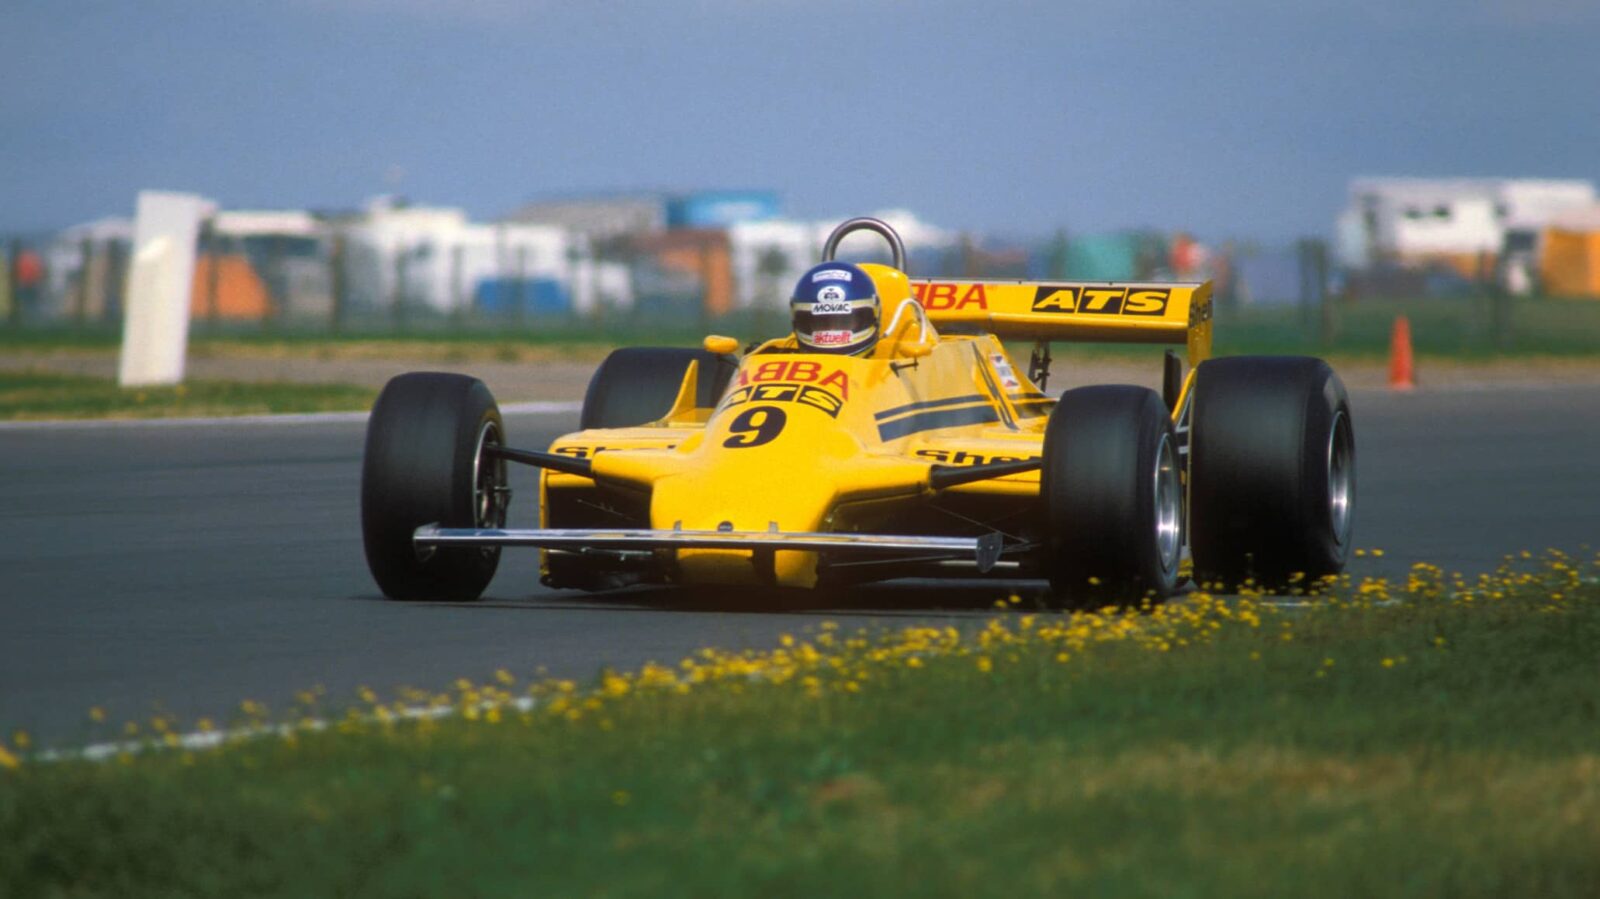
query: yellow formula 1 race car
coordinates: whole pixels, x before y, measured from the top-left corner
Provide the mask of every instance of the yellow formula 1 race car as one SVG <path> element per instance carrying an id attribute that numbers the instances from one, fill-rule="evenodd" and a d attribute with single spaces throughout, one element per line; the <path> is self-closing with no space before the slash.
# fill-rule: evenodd
<path id="1" fill-rule="evenodd" d="M 1355 479 L 1353 426 L 1345 388 L 1325 361 L 1300 357 L 1211 358 L 1210 283 L 1035 283 L 909 279 L 900 238 L 880 220 L 854 219 L 834 230 L 822 254 L 831 261 L 844 234 L 863 228 L 890 242 L 895 265 L 863 265 L 883 303 L 882 339 L 862 357 L 801 350 L 793 335 L 739 351 L 732 338 L 707 337 L 702 348 L 628 348 L 614 351 L 593 374 L 577 430 L 540 451 L 511 448 L 496 403 L 481 381 L 457 374 L 412 373 L 393 378 L 376 401 L 368 427 L 362 486 L 363 537 L 369 567 L 385 595 L 399 599 L 472 600 L 485 590 L 503 547 L 540 547 L 545 585 L 595 590 L 639 583 L 804 588 L 906 577 L 1046 578 L 1062 605 L 1077 607 L 1169 596 L 1184 583 L 1179 569 L 1188 555 L 1200 583 L 1281 585 L 1340 572 L 1349 553 Z M 1188 365 L 1167 352 L 1163 393 L 1126 385 L 1084 386 L 1053 398 L 1044 391 L 1053 340 L 1186 344 Z M 540 529 L 506 529 L 507 462 L 542 467 Z M 1001 338 L 1035 342 L 1026 373 L 1009 354 Z"/>

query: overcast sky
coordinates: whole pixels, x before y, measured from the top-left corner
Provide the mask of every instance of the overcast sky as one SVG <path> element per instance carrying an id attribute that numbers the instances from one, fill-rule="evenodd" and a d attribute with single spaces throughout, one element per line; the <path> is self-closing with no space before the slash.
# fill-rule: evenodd
<path id="1" fill-rule="evenodd" d="M 56 227 L 131 209 L 139 188 L 196 190 L 232 207 L 354 207 L 371 195 L 395 190 L 419 202 L 464 206 L 476 216 L 496 216 L 533 197 L 640 188 L 776 188 L 791 214 L 811 218 L 905 206 L 938 225 L 1017 234 L 1154 226 L 1269 240 L 1330 231 L 1349 176 L 1363 174 L 1600 177 L 1600 0 L 1295 0 L 1072 2 L 817 0 L 578 0 L 6 0 L 0 16 L 0 231 Z"/>

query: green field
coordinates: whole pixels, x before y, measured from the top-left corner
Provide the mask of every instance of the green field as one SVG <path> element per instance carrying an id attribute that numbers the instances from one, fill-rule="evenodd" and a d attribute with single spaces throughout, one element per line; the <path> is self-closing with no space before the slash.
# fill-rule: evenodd
<path id="1" fill-rule="evenodd" d="M 0 895 L 631 895 L 1592 896 L 1600 879 L 1600 563 L 1551 554 L 1465 580 L 1419 566 L 1406 584 L 1352 583 L 1307 608 L 1200 595 L 1154 610 L 1067 615 L 1007 609 L 982 628 L 917 627 L 866 635 L 826 625 L 761 653 L 713 653 L 578 685 L 560 681 L 460 683 L 446 695 L 367 696 L 332 729 L 241 741 L 221 751 L 130 753 L 108 762 L 28 762 L 13 740 L 0 788 Z M 315 689 L 293 710 L 243 706 L 253 720 L 290 722 L 331 712 Z M 440 720 L 399 717 L 415 704 L 454 711 Z M 158 741 L 177 721 L 135 723 Z"/>
<path id="2" fill-rule="evenodd" d="M 110 379 L 32 371 L 0 372 L 0 420 L 86 419 L 91 418 L 148 418 L 364 410 L 370 407 L 377 391 L 345 385 L 240 382 L 199 380 L 172 387 L 120 388 Z"/>
<path id="3" fill-rule="evenodd" d="M 552 358 L 599 359 L 612 347 L 628 345 L 695 345 L 710 331 L 722 330 L 752 339 L 777 333 L 787 324 L 778 316 L 740 316 L 703 324 L 698 321 L 580 321 L 568 319 L 533 320 L 528 322 L 459 322 L 440 320 L 403 329 L 375 327 L 353 328 L 336 333 L 312 327 L 267 327 L 251 324 L 208 327 L 195 323 L 187 346 L 192 357 L 211 358 L 231 356 L 333 359 L 400 358 L 454 362 L 477 361 L 532 361 Z M 0 351 L 21 355 L 53 353 L 115 354 L 121 346 L 121 330 L 105 326 L 79 327 L 49 326 L 20 329 L 0 329 Z"/>
<path id="4" fill-rule="evenodd" d="M 1600 301 L 1524 298 L 1505 301 L 1505 318 L 1497 323 L 1493 301 L 1485 296 L 1444 299 L 1406 300 L 1370 300 L 1332 304 L 1326 319 L 1314 310 L 1308 316 L 1295 307 L 1218 310 L 1215 329 L 1216 346 L 1222 354 L 1293 353 L 1355 357 L 1381 357 L 1388 353 L 1394 320 L 1401 314 L 1409 319 L 1415 348 L 1418 354 L 1472 359 L 1499 356 L 1594 356 L 1600 345 Z"/>
<path id="5" fill-rule="evenodd" d="M 1289 306 L 1218 308 L 1214 341 L 1218 354 L 1289 353 L 1344 358 L 1379 358 L 1387 354 L 1393 321 L 1401 314 L 1410 318 L 1416 351 L 1421 355 L 1476 360 L 1504 357 L 1594 357 L 1600 344 L 1600 301 L 1524 298 L 1508 301 L 1501 319 L 1486 296 L 1443 299 L 1366 300 L 1333 303 L 1327 316 Z M 630 345 L 695 345 L 708 330 L 753 341 L 781 334 L 787 325 L 780 314 L 748 314 L 709 321 L 671 319 L 666 321 L 549 319 L 512 322 L 441 320 L 416 324 L 406 330 L 353 328 L 337 335 L 318 330 L 236 325 L 209 328 L 197 322 L 190 349 L 196 356 L 256 355 L 344 358 L 400 357 L 444 361 L 530 361 L 548 358 L 599 359 L 610 347 Z M 0 331 L 0 349 L 21 353 L 60 350 L 111 352 L 119 345 L 120 333 L 111 329 L 48 328 Z M 1089 347 L 1092 353 L 1127 353 L 1125 346 Z"/>

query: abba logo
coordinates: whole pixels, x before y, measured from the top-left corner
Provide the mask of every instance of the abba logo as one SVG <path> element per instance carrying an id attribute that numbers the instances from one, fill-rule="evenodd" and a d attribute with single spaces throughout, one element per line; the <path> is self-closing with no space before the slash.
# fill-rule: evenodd
<path id="1" fill-rule="evenodd" d="M 834 369 L 824 374 L 821 363 L 805 360 L 787 360 L 780 359 L 761 363 L 752 369 L 740 370 L 737 383 L 742 387 L 750 384 L 781 381 L 803 383 L 814 383 L 821 387 L 837 389 L 842 399 L 848 399 L 849 382 L 848 377 L 843 370 Z"/>
<path id="2" fill-rule="evenodd" d="M 989 308 L 985 285 L 981 283 L 962 284 L 917 282 L 914 286 L 915 299 L 928 311 L 958 310 L 974 307 L 985 311 Z"/>
<path id="3" fill-rule="evenodd" d="M 1161 315 L 1165 313 L 1171 292 L 1167 289 L 1132 288 L 1126 287 L 1061 286 L 1043 285 L 1036 289 L 1031 310 L 1037 312 L 1118 315 Z"/>

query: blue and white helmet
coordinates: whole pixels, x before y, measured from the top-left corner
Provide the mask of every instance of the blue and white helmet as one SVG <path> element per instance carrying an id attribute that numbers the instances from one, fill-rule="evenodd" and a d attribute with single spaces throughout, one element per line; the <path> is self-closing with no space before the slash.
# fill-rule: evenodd
<path id="1" fill-rule="evenodd" d="M 869 352 L 878 340 L 881 317 L 881 303 L 873 281 L 867 273 L 851 263 L 826 262 L 812 268 L 801 277 L 790 300 L 793 327 L 797 340 L 803 348 L 817 352 L 859 355 Z"/>

